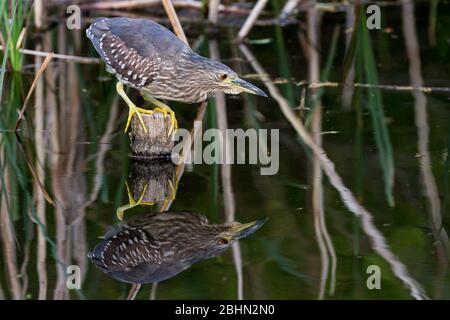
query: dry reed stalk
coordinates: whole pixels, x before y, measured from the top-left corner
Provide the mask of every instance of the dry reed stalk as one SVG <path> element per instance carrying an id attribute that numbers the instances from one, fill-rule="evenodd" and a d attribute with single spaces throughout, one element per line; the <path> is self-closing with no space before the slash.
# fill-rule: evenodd
<path id="1" fill-rule="evenodd" d="M 225 148 L 221 153 L 222 160 L 221 169 L 221 178 L 223 190 L 223 199 L 225 216 L 226 222 L 233 222 L 236 220 L 235 215 L 235 200 L 232 181 L 232 169 L 231 165 L 227 163 L 226 159 L 230 158 L 230 151 L 227 143 L 224 143 Z M 215 94 L 217 123 L 218 129 L 222 132 L 222 136 L 226 138 L 226 131 L 228 127 L 227 116 L 227 112 L 225 94 L 221 92 Z M 242 256 L 239 241 L 232 246 L 233 260 L 237 276 L 237 294 L 238 300 L 243 300 L 243 275 Z M 217 40 L 210 40 L 209 46 L 211 58 L 215 60 L 220 60 L 220 52 Z"/>
<path id="2" fill-rule="evenodd" d="M 183 29 L 181 25 L 175 10 L 171 1 L 172 0 L 162 0 L 163 5 L 167 15 L 170 21 L 175 34 L 184 42 L 188 45 L 189 45 Z"/>
<path id="3" fill-rule="evenodd" d="M 50 53 L 45 59 L 44 61 L 37 72 L 35 77 L 29 90 L 20 112 L 18 118 L 16 122 L 15 129 L 17 131 L 24 114 L 28 105 L 28 102 L 31 97 L 31 96 L 39 78 L 40 78 L 43 73 L 53 57 L 53 53 Z"/>
<path id="4" fill-rule="evenodd" d="M 439 87 L 419 86 L 415 86 L 411 85 L 407 86 L 395 85 L 382 85 L 363 83 L 344 83 L 327 81 L 323 82 L 314 82 L 312 83 L 308 82 L 302 81 L 298 83 L 297 82 L 297 86 L 307 87 L 309 89 L 321 88 L 334 87 L 346 87 L 344 86 L 367 88 L 375 88 L 383 90 L 404 91 L 416 91 L 426 93 L 450 93 L 450 87 Z"/>
<path id="5" fill-rule="evenodd" d="M 56 59 L 67 60 L 73 62 L 87 64 L 101 63 L 101 59 L 97 58 L 82 57 L 70 55 L 59 54 L 51 52 L 47 52 L 38 50 L 24 49 L 20 49 L 19 52 L 23 54 L 28 55 L 46 57 L 52 55 L 52 58 Z M 4 46 L 0 45 L 0 50 L 4 50 Z"/>
<path id="6" fill-rule="evenodd" d="M 215 25 L 218 23 L 218 18 L 219 10 L 220 0 L 210 0 L 209 3 L 209 7 L 208 18 L 209 22 Z"/>
<path id="7" fill-rule="evenodd" d="M 248 34 L 258 18 L 260 14 L 266 5 L 268 1 L 269 0 L 258 0 L 258 1 L 254 7 L 238 33 L 237 40 L 242 41 Z"/>
<path id="8" fill-rule="evenodd" d="M 424 92 L 412 92 L 415 102 L 415 122 L 418 134 L 418 151 L 421 156 L 418 159 L 426 196 L 428 200 L 428 207 L 431 218 L 432 229 L 436 242 L 437 252 L 445 269 L 448 267 L 450 257 L 447 256 L 450 250 L 450 241 L 448 235 L 442 222 L 442 208 L 437 183 L 432 171 L 432 164 L 431 155 L 429 149 L 429 132 L 430 130 L 427 119 L 427 99 Z M 417 37 L 417 33 L 415 25 L 414 6 L 413 2 L 408 1 L 402 3 L 402 13 L 403 31 L 405 42 L 406 50 L 409 62 L 409 70 L 412 87 L 422 87 L 424 82 L 421 71 L 420 45 Z"/>
<path id="9" fill-rule="evenodd" d="M 283 7 L 280 14 L 279 13 L 279 18 L 280 20 L 285 19 L 291 15 L 292 15 L 294 11 L 298 5 L 301 0 L 288 0 Z"/>
<path id="10" fill-rule="evenodd" d="M 121 9 L 134 9 L 154 6 L 158 6 L 161 4 L 161 0 L 141 0 L 139 1 L 108 1 L 91 3 L 81 4 L 80 7 L 83 10 L 103 10 L 112 9 L 116 10 Z M 172 2 L 174 7 L 179 8 L 200 10 L 203 9 L 203 3 L 200 1 L 178 0 L 173 0 Z M 236 6 L 227 6 L 219 4 L 217 8 L 219 12 L 234 14 L 247 15 L 252 11 L 250 10 Z"/>
<path id="11" fill-rule="evenodd" d="M 52 54 L 49 54 L 44 61 L 37 72 L 35 77 L 29 90 L 20 112 L 14 129 L 19 143 L 18 144 L 22 151 L 24 155 L 25 160 L 32 174 L 35 181 L 38 185 L 42 191 L 45 198 L 50 204 L 55 205 L 53 200 L 46 190 L 37 173 L 33 166 L 27 157 L 19 136 L 18 133 L 18 128 L 28 105 L 28 103 L 36 86 L 37 82 L 45 70 L 49 63 L 52 58 Z"/>

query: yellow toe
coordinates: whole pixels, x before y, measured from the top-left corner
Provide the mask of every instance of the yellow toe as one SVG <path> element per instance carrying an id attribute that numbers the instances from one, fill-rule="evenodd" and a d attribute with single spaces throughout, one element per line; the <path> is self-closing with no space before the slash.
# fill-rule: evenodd
<path id="1" fill-rule="evenodd" d="M 125 129 L 125 133 L 127 132 L 132 120 L 134 114 L 135 115 L 138 117 L 139 121 L 143 127 L 145 133 L 148 133 L 147 128 L 145 124 L 141 115 L 141 113 L 147 114 L 151 114 L 154 112 L 153 111 L 140 108 L 139 108 L 134 105 L 133 106 L 129 106 L 129 112 L 127 122 Z"/>
<path id="2" fill-rule="evenodd" d="M 174 111 L 169 108 L 165 108 L 157 107 L 154 110 L 154 111 L 163 113 L 164 117 L 168 116 L 170 117 L 171 123 L 168 134 L 170 136 L 174 130 L 178 129 L 178 124 L 175 115 Z"/>

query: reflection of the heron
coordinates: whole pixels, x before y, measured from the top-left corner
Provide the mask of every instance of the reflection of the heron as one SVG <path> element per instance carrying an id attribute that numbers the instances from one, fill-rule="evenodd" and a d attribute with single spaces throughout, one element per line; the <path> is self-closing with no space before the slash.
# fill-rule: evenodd
<path id="1" fill-rule="evenodd" d="M 236 222 L 221 224 L 211 224 L 205 216 L 194 212 L 181 211 L 177 212 L 149 213 L 126 216 L 119 226 L 107 233 L 104 238 L 88 255 L 92 262 L 101 270 L 119 281 L 136 284 L 155 283 L 172 277 L 191 266 L 195 262 L 217 256 L 238 240 L 253 233 L 265 223 L 267 218 L 244 224 Z"/>

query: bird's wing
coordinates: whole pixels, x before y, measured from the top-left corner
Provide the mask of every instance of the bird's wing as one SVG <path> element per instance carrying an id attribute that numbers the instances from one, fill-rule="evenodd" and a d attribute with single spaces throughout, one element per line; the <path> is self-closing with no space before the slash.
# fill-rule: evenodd
<path id="1" fill-rule="evenodd" d="M 178 62 L 183 54 L 193 54 L 193 51 L 185 43 L 180 40 L 170 31 L 164 27 L 150 20 L 122 18 L 99 18 L 94 21 L 86 31 L 86 35 L 92 42 L 96 50 L 107 65 L 107 71 L 116 75 L 121 81 L 139 88 L 144 87 L 153 82 L 157 76 L 159 71 L 165 68 L 173 69 L 174 65 Z"/>
<path id="2" fill-rule="evenodd" d="M 186 50 L 190 50 L 188 46 L 169 30 L 161 25 L 150 20 L 142 19 L 116 18 L 109 18 L 107 22 L 112 33 L 122 39 L 127 47 L 133 48 L 141 55 L 145 57 L 161 57 L 162 60 L 166 61 L 171 60 L 167 57 L 175 58 L 176 57 Z"/>
<path id="3" fill-rule="evenodd" d="M 160 254 L 159 247 L 154 238 L 145 231 L 139 228 L 130 228 L 125 226 L 118 229 L 118 232 L 110 236 L 97 246 L 88 256 L 95 264 L 106 272 L 125 271 L 144 263 L 152 263 L 157 264 L 160 260 Z"/>

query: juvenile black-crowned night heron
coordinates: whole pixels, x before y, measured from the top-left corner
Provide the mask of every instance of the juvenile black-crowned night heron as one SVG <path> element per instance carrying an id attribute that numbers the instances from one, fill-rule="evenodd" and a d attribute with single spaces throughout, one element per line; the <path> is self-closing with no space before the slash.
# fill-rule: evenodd
<path id="1" fill-rule="evenodd" d="M 188 103 L 196 103 L 204 101 L 211 95 L 219 91 L 229 94 L 237 94 L 245 92 L 263 96 L 267 96 L 264 92 L 255 86 L 239 78 L 237 74 L 227 66 L 219 62 L 200 56 L 170 31 L 164 27 L 150 20 L 122 18 L 99 18 L 93 22 L 86 32 L 87 36 L 92 42 L 95 48 L 106 64 L 107 71 L 115 75 L 119 81 L 116 87 L 119 94 L 126 102 L 129 107 L 129 114 L 125 132 L 134 114 L 138 115 L 138 119 L 147 131 L 140 113 L 150 114 L 157 111 L 171 116 L 171 125 L 170 132 L 178 126 L 173 111 L 166 105 L 157 99 L 173 100 Z M 141 91 L 143 98 L 157 107 L 152 111 L 139 108 L 130 100 L 124 91 L 123 83 Z"/>
<path id="2" fill-rule="evenodd" d="M 268 219 L 263 219 L 246 224 L 242 224 L 237 222 L 219 225 L 210 224 L 205 216 L 192 212 L 165 212 L 138 215 L 127 219 L 122 224 L 105 235 L 105 239 L 95 247 L 87 256 L 103 271 L 119 281 L 130 283 L 139 284 L 159 282 L 174 276 L 189 267 L 195 262 L 215 256 L 227 249 L 236 241 L 253 233 L 265 223 Z"/>

